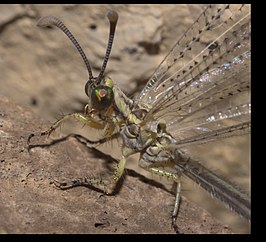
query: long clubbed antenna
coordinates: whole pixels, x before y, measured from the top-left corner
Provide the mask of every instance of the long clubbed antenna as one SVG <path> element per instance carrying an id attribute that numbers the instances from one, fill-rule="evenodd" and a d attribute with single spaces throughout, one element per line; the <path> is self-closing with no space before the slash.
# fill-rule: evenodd
<path id="1" fill-rule="evenodd" d="M 105 56 L 103 62 L 102 67 L 100 73 L 97 78 L 96 83 L 100 83 L 100 79 L 101 80 L 107 64 L 111 52 L 114 36 L 115 34 L 115 30 L 118 19 L 118 14 L 116 11 L 112 10 L 110 10 L 107 14 L 107 16 L 109 20 L 110 24 L 110 28 L 109 35 L 108 43 Z"/>
<path id="2" fill-rule="evenodd" d="M 62 21 L 57 18 L 53 16 L 44 16 L 46 17 L 42 17 L 37 23 L 37 26 L 40 27 L 48 27 L 52 25 L 56 26 L 64 32 L 74 45 L 80 54 L 87 68 L 90 80 L 93 80 L 93 77 L 91 67 L 87 58 L 84 52 L 78 42 L 73 35 L 69 30 L 64 24 Z"/>

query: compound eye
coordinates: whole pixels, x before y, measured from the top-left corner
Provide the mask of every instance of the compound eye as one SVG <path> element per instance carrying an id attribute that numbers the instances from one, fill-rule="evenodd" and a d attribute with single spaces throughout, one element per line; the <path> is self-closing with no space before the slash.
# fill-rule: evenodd
<path id="1" fill-rule="evenodd" d="M 90 80 L 89 79 L 85 85 L 85 92 L 88 97 L 90 97 L 90 93 L 92 88 L 92 81 Z"/>
<path id="2" fill-rule="evenodd" d="M 113 102 L 114 98 L 114 96 L 112 88 L 103 85 L 99 85 L 93 89 L 91 95 L 92 107 L 99 110 L 105 109 L 109 107 Z"/>

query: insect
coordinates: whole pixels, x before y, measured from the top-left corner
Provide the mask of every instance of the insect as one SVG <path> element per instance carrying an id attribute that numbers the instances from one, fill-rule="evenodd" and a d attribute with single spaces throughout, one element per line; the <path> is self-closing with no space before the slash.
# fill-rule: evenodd
<path id="1" fill-rule="evenodd" d="M 104 186 L 112 190 L 122 175 L 125 168 L 127 158 L 134 153 L 140 153 L 139 166 L 152 173 L 166 177 L 176 183 L 176 196 L 174 208 L 172 215 L 172 226 L 178 232 L 177 218 L 180 201 L 181 183 L 181 176 L 186 176 L 202 187 L 214 197 L 220 200 L 246 220 L 250 221 L 250 197 L 228 181 L 206 168 L 183 149 L 189 145 L 205 143 L 238 135 L 250 133 L 250 118 L 251 108 L 250 101 L 239 97 L 249 94 L 250 86 L 250 10 L 248 5 L 209 5 L 194 23 L 176 43 L 157 68 L 140 94 L 134 100 L 127 97 L 113 80 L 104 74 L 111 51 L 118 15 L 115 11 L 109 11 L 107 16 L 110 23 L 110 31 L 108 45 L 100 73 L 97 77 L 93 76 L 89 62 L 80 45 L 62 21 L 52 16 L 43 17 L 38 22 L 38 26 L 42 27 L 54 25 L 63 31 L 72 42 L 80 54 L 88 70 L 89 79 L 85 85 L 85 93 L 90 98 L 82 113 L 73 113 L 65 115 L 51 126 L 48 130 L 38 133 L 31 133 L 28 139 L 28 145 L 32 137 L 49 135 L 64 122 L 70 119 L 74 119 L 87 126 L 104 131 L 102 142 L 113 139 L 119 136 L 123 139 L 122 156 L 116 167 L 113 175 L 109 180 L 86 177 L 68 182 L 59 182 L 54 184 L 62 189 L 83 185 Z M 207 44 L 204 40 L 211 33 L 213 37 Z"/>

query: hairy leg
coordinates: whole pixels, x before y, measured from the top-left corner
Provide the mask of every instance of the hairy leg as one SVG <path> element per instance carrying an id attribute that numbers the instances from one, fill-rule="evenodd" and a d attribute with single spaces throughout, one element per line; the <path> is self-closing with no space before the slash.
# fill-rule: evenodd
<path id="1" fill-rule="evenodd" d="M 63 190 L 66 189 L 72 188 L 78 186 L 93 186 L 97 188 L 101 186 L 107 187 L 107 189 L 111 190 L 106 192 L 107 194 L 112 192 L 114 188 L 114 187 L 121 177 L 124 171 L 126 162 L 126 158 L 123 156 L 118 163 L 115 168 L 114 173 L 111 179 L 105 179 L 97 178 L 90 176 L 74 179 L 68 182 L 61 182 L 55 181 L 54 184 L 59 188 Z"/>
<path id="2" fill-rule="evenodd" d="M 92 118 L 92 117 L 78 113 L 71 113 L 73 114 L 69 114 L 65 115 L 60 119 L 55 122 L 48 130 L 30 134 L 27 141 L 28 143 L 29 144 L 32 137 L 37 136 L 48 136 L 64 122 L 72 118 L 85 125 L 87 125 L 93 128 L 98 129 L 104 129 L 105 125 L 105 124 L 99 122 Z"/>

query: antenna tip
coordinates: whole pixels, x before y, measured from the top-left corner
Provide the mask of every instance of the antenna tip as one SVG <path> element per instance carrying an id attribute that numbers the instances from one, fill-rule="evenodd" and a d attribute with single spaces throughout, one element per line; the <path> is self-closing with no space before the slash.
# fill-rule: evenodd
<path id="1" fill-rule="evenodd" d="M 38 21 L 36 25 L 39 27 L 50 27 L 55 20 L 55 17 L 51 16 L 46 16 L 41 18 L 38 20 Z"/>
<path id="2" fill-rule="evenodd" d="M 116 11 L 112 10 L 110 10 L 109 12 L 108 10 L 107 16 L 110 22 L 117 22 L 118 18 L 118 13 Z"/>

